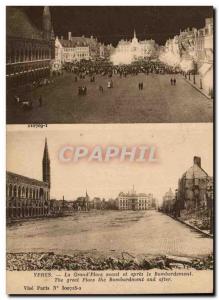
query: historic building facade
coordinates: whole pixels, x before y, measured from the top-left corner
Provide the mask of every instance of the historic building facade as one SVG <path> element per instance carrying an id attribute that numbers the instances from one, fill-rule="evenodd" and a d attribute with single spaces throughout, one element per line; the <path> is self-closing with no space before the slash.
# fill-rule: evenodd
<path id="1" fill-rule="evenodd" d="M 178 183 L 177 202 L 178 200 L 180 209 L 184 209 L 188 210 L 193 209 L 207 208 L 210 204 L 209 201 L 213 201 L 212 197 L 213 189 L 213 178 L 204 171 L 201 166 L 201 158 L 195 156 L 193 162 L 193 166 L 188 169 L 182 176 L 179 180 Z"/>
<path id="2" fill-rule="evenodd" d="M 137 39 L 135 29 L 134 31 L 134 35 L 131 41 L 129 40 L 120 40 L 112 55 L 111 56 L 111 61 L 115 64 L 123 64 L 130 63 L 136 60 L 140 59 L 151 58 L 151 59 L 156 57 L 158 52 L 158 47 L 155 42 L 154 40 L 148 40 L 140 41 Z"/>
<path id="3" fill-rule="evenodd" d="M 83 211 L 87 211 L 91 208 L 89 206 L 90 202 L 90 198 L 87 192 L 87 190 L 85 196 L 81 196 L 77 198 L 77 199 L 72 202 L 72 203 L 74 210 Z"/>
<path id="4" fill-rule="evenodd" d="M 201 88 L 203 88 L 209 96 L 213 97 L 213 78 L 214 74 L 213 61 L 214 52 L 213 54 L 214 48 L 214 44 L 213 37 L 214 39 L 213 24 L 213 18 L 206 18 L 205 21 L 205 27 L 197 31 L 195 42 L 196 46 L 196 57 L 198 72 L 200 76 L 201 80 Z"/>
<path id="5" fill-rule="evenodd" d="M 58 70 L 66 63 L 84 60 L 88 60 L 90 59 L 94 60 L 102 58 L 108 58 L 110 54 L 112 48 L 111 44 L 106 46 L 102 44 L 95 38 L 93 36 L 89 37 L 82 36 L 80 37 L 73 37 L 71 32 L 68 32 L 68 39 L 64 39 L 62 35 L 62 38 L 56 37 L 55 42 L 55 58 L 53 62 L 53 70 Z"/>
<path id="6" fill-rule="evenodd" d="M 167 213 L 171 213 L 175 207 L 175 195 L 171 188 L 165 193 L 165 195 L 163 197 L 162 208 L 161 206 L 163 212 Z"/>
<path id="7" fill-rule="evenodd" d="M 137 194 L 133 187 L 132 191 L 131 191 L 127 193 L 122 193 L 124 192 L 119 193 L 118 197 L 116 200 L 116 205 L 117 209 L 122 210 L 146 210 L 150 209 L 155 208 L 153 204 L 154 202 L 153 196 L 152 194 L 148 194 L 142 193 Z"/>
<path id="8" fill-rule="evenodd" d="M 49 7 L 45 7 L 43 13 L 42 31 L 33 25 L 25 13 L 22 8 L 12 7 L 8 6 L 7 10 L 6 55 L 6 71 L 7 87 L 22 85 L 42 78 L 48 77 L 50 74 L 50 69 L 51 61 L 55 55 L 54 38 Z"/>
<path id="9" fill-rule="evenodd" d="M 168 39 L 164 47 L 160 47 L 159 59 L 163 62 L 174 67 L 178 67 L 186 72 L 195 72 L 200 76 L 198 86 L 206 92 L 209 96 L 213 97 L 213 38 L 214 34 L 213 29 L 213 18 L 206 18 L 204 27 L 200 29 L 192 28 L 193 29 L 188 28 L 182 31 L 172 39 Z"/>
<path id="10" fill-rule="evenodd" d="M 43 177 L 43 181 L 41 181 L 17 174 L 10 172 L 6 172 L 6 214 L 8 220 L 38 217 L 45 216 L 49 215 L 50 211 L 50 188 L 51 184 L 50 175 L 50 162 L 48 150 L 47 141 L 45 141 L 45 145 L 44 149 L 42 165 Z"/>

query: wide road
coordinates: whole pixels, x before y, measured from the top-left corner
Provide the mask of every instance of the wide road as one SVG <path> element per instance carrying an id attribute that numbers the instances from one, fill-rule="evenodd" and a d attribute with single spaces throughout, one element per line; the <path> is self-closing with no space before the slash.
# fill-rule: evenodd
<path id="1" fill-rule="evenodd" d="M 79 81 L 75 83 L 73 74 L 66 73 L 63 77 L 56 77 L 53 84 L 35 89 L 31 92 L 23 92 L 23 99 L 32 99 L 33 103 L 33 110 L 29 111 L 24 111 L 20 105 L 16 105 L 11 96 L 7 98 L 7 123 L 23 123 L 131 123 L 154 123 L 165 122 L 169 123 L 186 122 L 212 122 L 213 118 L 213 102 L 200 93 L 193 87 L 180 75 L 176 76 L 177 82 L 175 87 L 170 85 L 170 75 L 156 75 L 152 74 L 148 75 L 140 74 L 136 76 L 129 75 L 125 78 L 120 78 L 117 75 L 112 78 L 114 86 L 112 89 L 107 89 L 107 77 L 96 76 L 96 82 L 91 83 L 88 78 Z M 88 91 L 86 96 L 78 96 L 78 87 L 86 85 Z M 139 92 L 138 85 L 139 82 L 143 82 L 144 86 L 143 90 Z M 43 101 L 42 107 L 39 107 L 38 100 L 41 94 Z M 103 94 L 99 90 L 100 84 L 104 89 Z M 17 90 L 14 94 L 20 94 Z"/>
<path id="2" fill-rule="evenodd" d="M 205 237 L 182 224 L 165 215 L 155 211 L 141 211 L 137 212 L 133 211 L 92 211 L 88 213 L 76 213 L 70 217 L 51 219 L 37 220 L 14 225 L 7 229 L 7 252 L 23 252 L 54 251 L 55 253 L 72 254 L 76 251 L 97 251 L 107 253 L 113 251 L 116 253 L 127 251 L 134 255 L 146 254 L 147 255 L 164 255 L 166 254 L 184 256 L 193 256 L 206 255 L 211 253 L 213 248 L 213 240 Z"/>

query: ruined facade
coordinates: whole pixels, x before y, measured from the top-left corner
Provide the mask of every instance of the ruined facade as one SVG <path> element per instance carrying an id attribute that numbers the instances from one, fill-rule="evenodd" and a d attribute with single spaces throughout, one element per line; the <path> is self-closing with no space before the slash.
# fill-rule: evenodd
<path id="1" fill-rule="evenodd" d="M 185 210 L 204 208 L 208 206 L 209 196 L 211 192 L 210 189 L 214 190 L 213 189 L 213 178 L 204 171 L 201 166 L 201 158 L 196 156 L 195 155 L 193 162 L 193 166 L 188 169 L 181 177 L 178 182 L 178 186 L 177 201 L 179 201 L 181 209 L 187 209 Z"/>

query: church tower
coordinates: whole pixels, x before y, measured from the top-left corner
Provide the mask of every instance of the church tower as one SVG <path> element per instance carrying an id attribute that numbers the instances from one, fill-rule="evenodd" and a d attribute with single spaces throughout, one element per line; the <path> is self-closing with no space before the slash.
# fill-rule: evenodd
<path id="1" fill-rule="evenodd" d="M 47 139 L 45 139 L 45 143 L 43 156 L 42 165 L 43 177 L 43 181 L 48 183 L 49 185 L 49 189 L 51 184 L 50 175 L 50 161 L 49 156 L 47 143 Z"/>
<path id="2" fill-rule="evenodd" d="M 132 44 L 138 44 L 138 40 L 136 36 L 136 32 L 134 28 L 134 35 L 132 39 Z"/>
<path id="3" fill-rule="evenodd" d="M 43 39 L 47 40 L 51 40 L 52 26 L 51 20 L 51 16 L 49 6 L 45 6 L 43 12 L 43 18 L 42 22 L 43 22 L 42 26 L 43 32 Z"/>

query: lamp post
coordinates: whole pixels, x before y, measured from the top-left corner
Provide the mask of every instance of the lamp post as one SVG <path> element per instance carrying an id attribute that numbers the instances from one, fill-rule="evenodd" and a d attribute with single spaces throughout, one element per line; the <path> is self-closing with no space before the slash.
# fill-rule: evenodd
<path id="1" fill-rule="evenodd" d="M 193 75 L 193 83 L 196 84 L 195 73 Z"/>
<path id="2" fill-rule="evenodd" d="M 178 193 L 178 189 L 175 189 L 175 217 L 180 217 L 180 205 Z"/>

